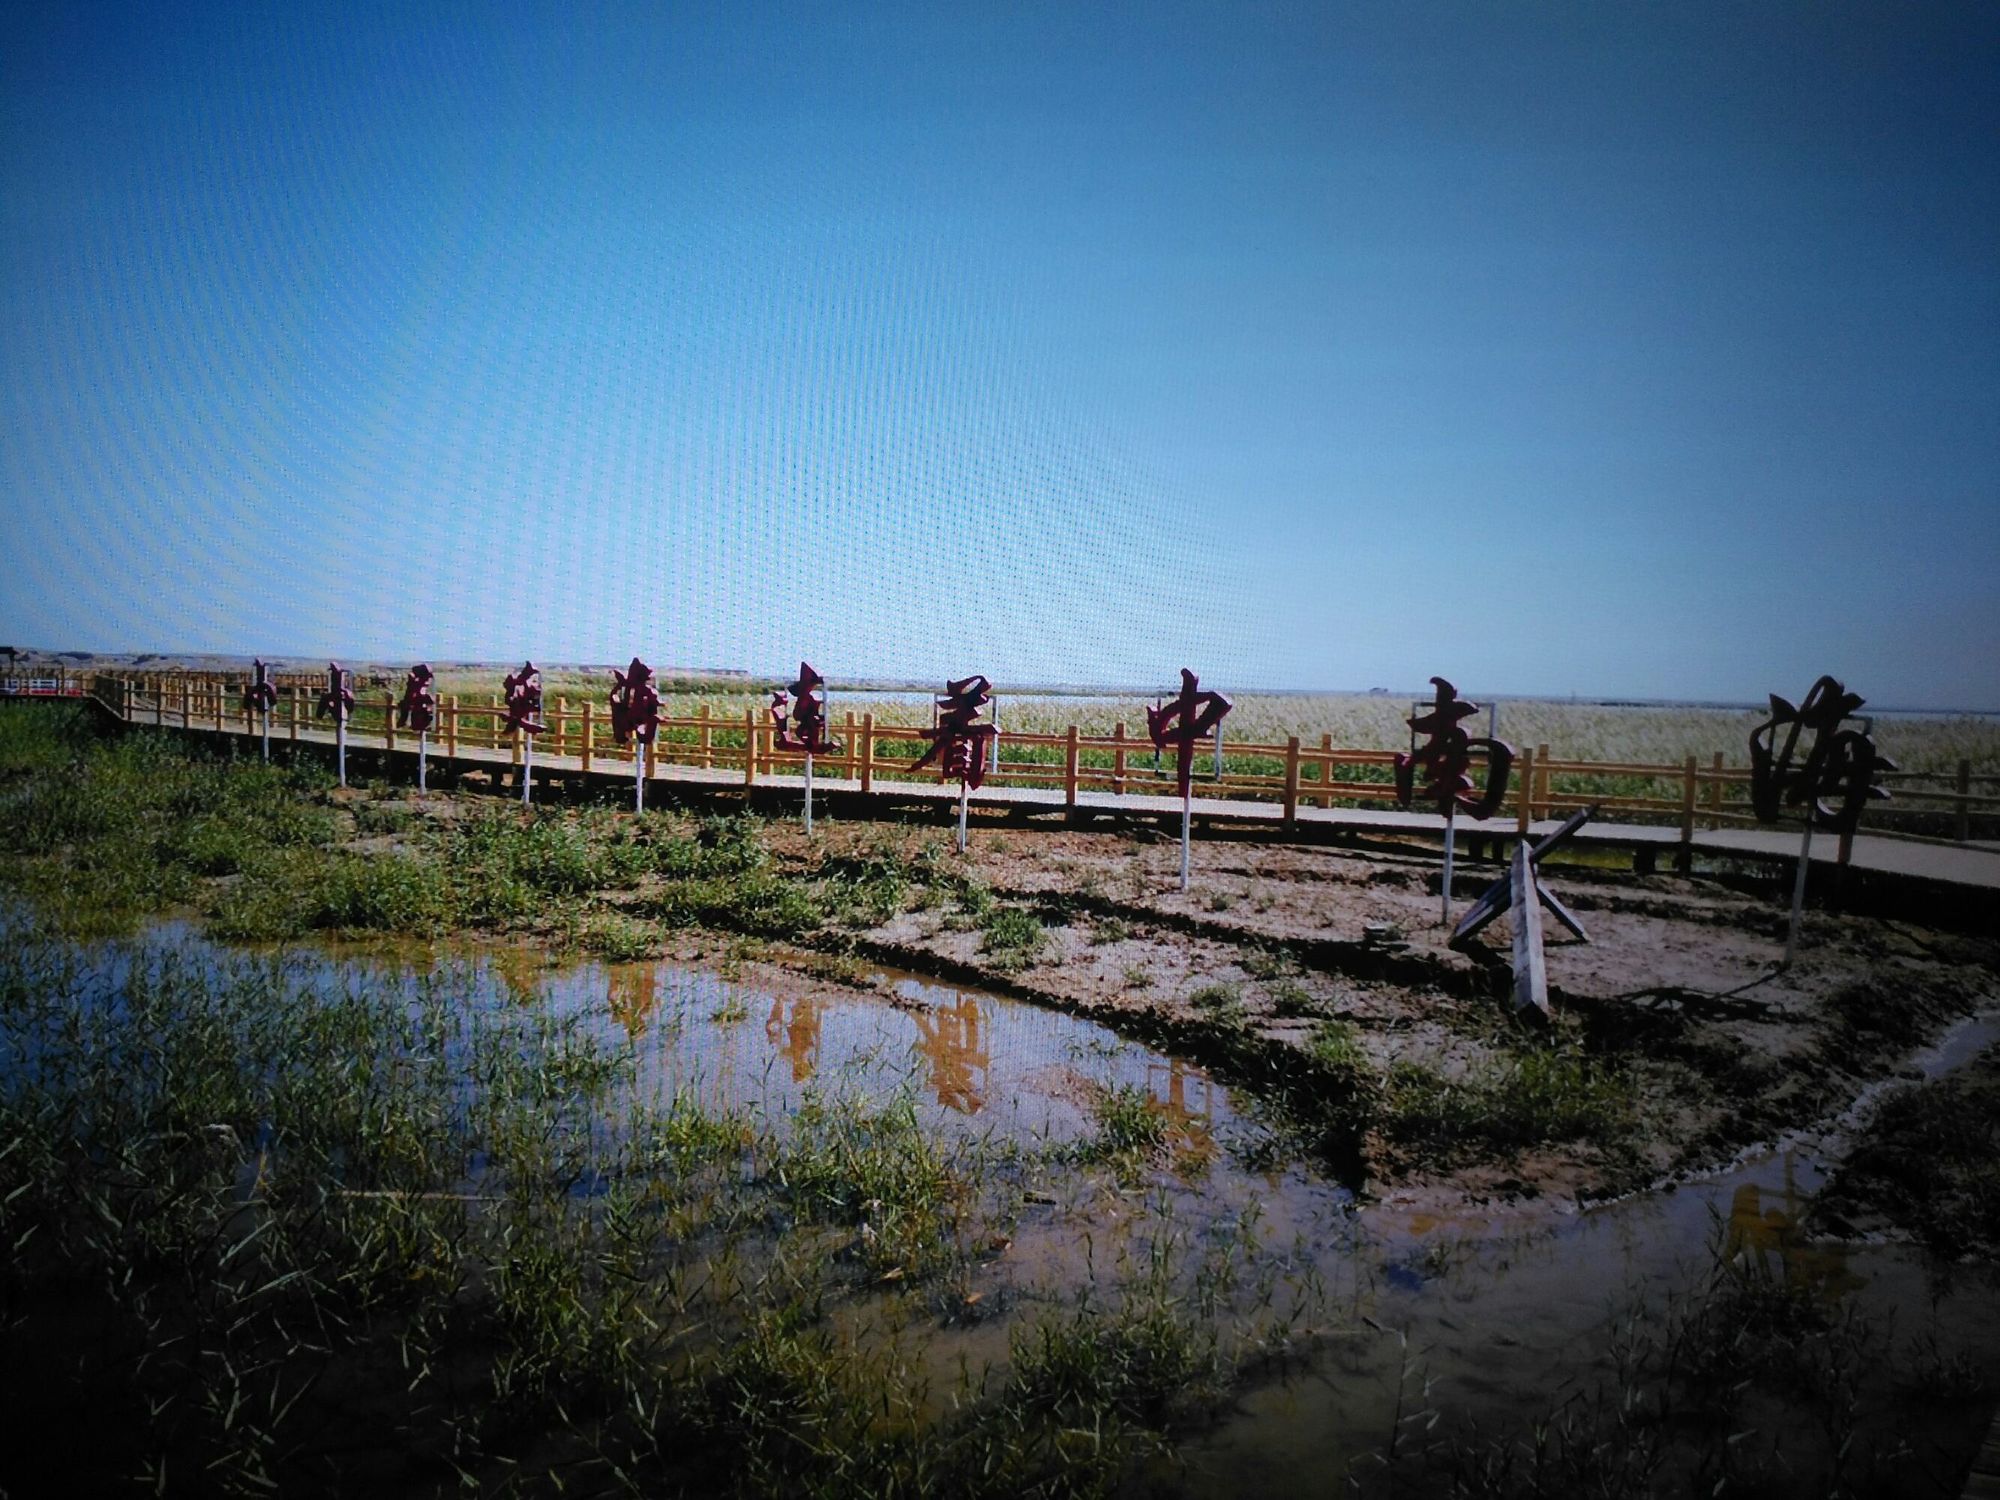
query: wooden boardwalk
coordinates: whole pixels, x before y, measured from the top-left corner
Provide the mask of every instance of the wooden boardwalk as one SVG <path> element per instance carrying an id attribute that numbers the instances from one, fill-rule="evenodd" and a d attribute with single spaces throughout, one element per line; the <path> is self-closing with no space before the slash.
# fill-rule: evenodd
<path id="1" fill-rule="evenodd" d="M 1308 805 L 1318 793 L 1314 783 L 1298 784 L 1295 764 L 1283 800 L 1196 795 L 1191 806 L 1196 832 L 1213 836 L 1274 836 L 1314 842 L 1442 840 L 1442 821 L 1433 813 L 1397 809 Z M 1697 857 L 1788 864 L 1796 859 L 1800 837 L 1795 827 L 1697 827 L 1685 816 L 1674 826 L 1594 820 L 1570 840 L 1574 847 L 1628 854 L 1638 869 L 1651 870 L 1661 858 L 1686 863 Z M 1072 772 L 1066 785 L 989 785 L 972 794 L 971 807 L 985 818 L 997 812 L 1021 820 L 1056 818 L 1075 824 L 1102 820 L 1179 822 L 1180 799 L 1155 792 L 1088 790 Z M 2000 848 L 1985 844 L 1863 834 L 1854 839 L 1851 860 L 1854 870 L 1957 887 L 1967 895 L 2000 890 Z M 663 745 L 647 777 L 649 793 L 745 794 L 764 804 L 803 798 L 804 777 L 796 772 L 797 756 L 774 756 L 761 748 L 746 768 L 743 749 L 716 748 L 712 756 L 735 764 L 701 766 L 670 761 Z M 933 808 L 942 820 L 957 803 L 956 784 L 899 778 L 897 762 L 868 760 L 863 777 L 815 774 L 815 806 L 828 813 L 864 817 L 886 807 Z M 115 705 L 100 693 L 92 700 L 124 722 L 226 736 L 254 749 L 258 741 L 232 704 L 195 712 L 128 690 Z M 585 755 L 535 749 L 532 762 L 537 785 L 553 780 L 629 791 L 635 778 L 631 752 L 600 745 Z M 430 775 L 483 774 L 498 783 L 515 784 L 521 757 L 518 745 L 445 744 L 434 738 L 429 750 Z M 1560 820 L 1522 816 L 1458 824 L 1462 849 L 1501 860 L 1518 834 L 1546 835 Z M 387 761 L 415 784 L 417 744 L 410 732 L 349 729 L 348 751 L 378 766 Z M 271 733 L 274 753 L 299 744 L 332 754 L 337 735 L 322 723 L 274 716 Z M 1835 868 L 1838 840 L 1824 835 L 1812 841 L 1815 870 Z M 1125 779 L 1145 786 L 1153 777 L 1135 769 Z M 881 737 L 909 731 L 876 730 Z"/>

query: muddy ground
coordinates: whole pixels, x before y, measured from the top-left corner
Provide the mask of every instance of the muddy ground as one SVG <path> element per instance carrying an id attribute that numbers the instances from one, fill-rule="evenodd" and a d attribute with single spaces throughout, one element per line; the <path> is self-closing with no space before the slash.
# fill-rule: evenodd
<path id="1" fill-rule="evenodd" d="M 1782 969 L 1786 888 L 1752 882 L 1622 872 L 1550 862 L 1545 881 L 1590 932 L 1586 943 L 1545 920 L 1553 1024 L 1513 1015 L 1509 928 L 1504 917 L 1459 952 L 1439 920 L 1437 847 L 1360 851 L 1241 841 L 1197 843 L 1191 892 L 1178 891 L 1178 843 L 1147 826 L 1118 831 L 976 830 L 963 857 L 936 825 L 826 823 L 809 839 L 792 820 L 772 820 L 757 832 L 773 872 L 812 890 L 887 877 L 897 894 L 864 917 L 852 910 L 787 931 L 731 932 L 659 921 L 659 878 L 593 898 L 658 954 L 763 971 L 764 981 L 868 987 L 875 964 L 977 985 L 1082 1015 L 1198 1062 L 1266 1101 L 1299 1142 L 1372 1196 L 1409 1203 L 1599 1199 L 1718 1166 L 1839 1111 L 1954 1018 L 2000 1005 L 2000 941 L 1893 920 L 1809 909 L 1794 966 Z M 1460 863 L 1453 888 L 1456 913 L 1503 873 L 1497 864 Z M 422 822 L 464 815 L 459 798 L 405 804 Z"/>

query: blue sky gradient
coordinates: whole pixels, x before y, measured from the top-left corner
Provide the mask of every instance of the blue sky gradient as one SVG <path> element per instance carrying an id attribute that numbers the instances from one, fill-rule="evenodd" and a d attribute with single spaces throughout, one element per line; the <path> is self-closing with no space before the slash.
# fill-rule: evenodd
<path id="1" fill-rule="evenodd" d="M 1185 661 L 1215 687 L 1405 687 L 1439 671 L 1480 692 L 1751 698 L 1833 671 L 1876 702 L 2000 708 L 2000 11 L 1991 4 L 1691 4 L 854 7 L 14 5 L 0 25 L 0 507 L 16 559 L 0 592 L 0 639 L 59 648 L 655 662 L 780 670 L 807 656 L 831 677 L 989 673 L 998 681 L 1167 682 Z"/>

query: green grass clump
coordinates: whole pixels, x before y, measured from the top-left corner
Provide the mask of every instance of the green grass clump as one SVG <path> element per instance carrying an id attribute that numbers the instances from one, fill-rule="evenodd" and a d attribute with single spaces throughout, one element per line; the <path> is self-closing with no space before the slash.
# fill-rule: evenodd
<path id="1" fill-rule="evenodd" d="M 919 1125 L 913 1104 L 905 1098 L 878 1109 L 852 1099 L 830 1102 L 816 1096 L 807 1099 L 796 1114 L 796 1133 L 776 1155 L 767 1172 L 802 1218 L 856 1226 L 862 1231 L 852 1247 L 856 1257 L 872 1274 L 926 1275 L 948 1267 L 958 1258 L 957 1233 L 966 1184 L 932 1135 Z"/>
<path id="2" fill-rule="evenodd" d="M 1144 1154 L 1160 1148 L 1167 1136 L 1167 1121 L 1145 1089 L 1136 1085 L 1123 1084 L 1101 1090 L 1092 1102 L 1091 1109 L 1098 1126 L 1097 1140 L 1087 1155 Z"/>
<path id="3" fill-rule="evenodd" d="M 1386 1083 L 1383 1125 L 1391 1140 L 1449 1156 L 1480 1147 L 1504 1150 L 1586 1137 L 1602 1145 L 1622 1142 L 1634 1123 L 1636 1086 L 1626 1073 L 1568 1051 L 1538 1049 L 1483 1060 L 1455 1078 L 1426 1063 L 1398 1062 L 1391 1067 Z"/>
<path id="4" fill-rule="evenodd" d="M 1247 1012 L 1240 988 L 1231 983 L 1212 983 L 1195 989 L 1188 997 L 1189 1003 L 1195 1010 L 1223 1026 L 1239 1027 L 1247 1021 Z"/>
<path id="5" fill-rule="evenodd" d="M 983 928 L 983 948 L 998 968 L 1017 968 L 1032 962 L 1046 946 L 1047 935 L 1035 913 L 1022 909 L 1009 907 L 994 910 L 985 921 Z"/>
<path id="6" fill-rule="evenodd" d="M 1110 1412 L 1141 1426 L 1164 1427 L 1215 1396 L 1221 1365 L 1213 1335 L 1190 1325 L 1182 1310 L 1167 1300 L 1147 1298 L 1140 1305 L 1108 1316 L 1084 1309 L 1068 1317 L 1044 1321 L 1013 1340 L 1013 1366 L 1003 1401 L 1014 1407 L 1072 1422 L 1089 1414 Z"/>

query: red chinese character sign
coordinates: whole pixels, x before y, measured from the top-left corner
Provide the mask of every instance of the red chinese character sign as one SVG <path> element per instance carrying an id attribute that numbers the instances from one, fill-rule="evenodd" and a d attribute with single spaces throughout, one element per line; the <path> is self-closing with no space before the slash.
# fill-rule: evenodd
<path id="1" fill-rule="evenodd" d="M 259 658 L 253 660 L 253 678 L 243 687 L 242 708 L 247 722 L 253 714 L 260 716 L 262 729 L 262 759 L 269 761 L 270 715 L 276 701 L 276 689 L 269 679 L 267 664 Z"/>
<path id="2" fill-rule="evenodd" d="M 1467 736 L 1461 722 L 1481 712 L 1478 705 L 1459 698 L 1455 687 L 1443 677 L 1432 677 L 1436 697 L 1430 709 L 1407 720 L 1412 730 L 1428 738 L 1410 754 L 1399 754 L 1393 759 L 1398 803 L 1408 808 L 1418 796 L 1435 804 L 1447 821 L 1442 888 L 1442 919 L 1449 921 L 1456 813 L 1463 810 L 1481 821 L 1492 814 L 1504 798 L 1514 757 L 1512 748 L 1499 739 Z M 1485 786 L 1477 791 L 1471 775 L 1474 750 L 1483 751 L 1486 762 Z M 1420 790 L 1415 783 L 1419 771 L 1425 778 Z"/>
<path id="3" fill-rule="evenodd" d="M 1815 827 L 1839 834 L 1838 864 L 1843 871 L 1851 858 L 1852 839 L 1868 803 L 1889 798 L 1878 777 L 1897 768 L 1875 749 L 1867 719 L 1855 714 L 1865 701 L 1831 676 L 1821 676 L 1798 707 L 1774 693 L 1770 698 L 1771 717 L 1749 736 L 1752 810 L 1761 822 L 1778 822 L 1785 807 L 1801 808 L 1803 828 L 1784 961 L 1789 967 L 1794 955 L 1809 866 L 1811 840 Z M 1812 737 L 1800 760 L 1801 739 Z"/>
<path id="4" fill-rule="evenodd" d="M 398 727 L 413 729 L 418 735 L 419 771 L 419 791 L 427 791 L 427 731 L 435 723 L 437 705 L 433 671 L 427 663 L 419 663 L 408 670 L 401 698 L 396 706 L 395 717 Z"/>
<path id="5" fill-rule="evenodd" d="M 956 778 L 960 784 L 957 843 L 960 852 L 966 847 L 966 826 L 969 791 L 982 786 L 987 764 L 986 748 L 997 729 L 989 722 L 980 722 L 980 712 L 991 702 L 991 683 L 983 674 L 947 682 L 944 693 L 935 699 L 937 721 L 926 733 L 932 746 L 912 765 L 916 771 L 936 761 L 941 781 Z"/>
<path id="6" fill-rule="evenodd" d="M 1234 706 L 1227 697 L 1212 691 L 1200 691 L 1197 675 L 1183 667 L 1180 692 L 1174 701 L 1146 709 L 1148 733 L 1157 749 L 1175 748 L 1178 787 L 1183 803 L 1180 873 L 1180 888 L 1184 893 L 1189 887 L 1191 828 L 1191 778 L 1195 746 L 1210 735 Z"/>
<path id="7" fill-rule="evenodd" d="M 531 802 L 534 737 L 547 727 L 538 719 L 543 707 L 541 674 L 531 661 L 526 661 L 517 672 L 507 675 L 503 680 L 506 732 L 521 734 L 523 748 L 522 799 L 525 806 Z"/>
<path id="8" fill-rule="evenodd" d="M 841 748 L 828 738 L 826 708 L 825 679 L 808 663 L 801 661 L 797 680 L 788 688 L 774 693 L 770 709 L 774 723 L 773 740 L 774 748 L 804 753 L 804 825 L 809 834 L 813 825 L 813 781 L 815 756 Z"/>
<path id="9" fill-rule="evenodd" d="M 345 768 L 346 726 L 354 706 L 354 695 L 348 680 L 348 675 L 339 664 L 330 662 L 328 668 L 328 684 L 318 697 L 315 709 L 316 718 L 332 717 L 335 721 L 337 754 L 337 772 L 339 785 L 345 787 Z"/>
<path id="10" fill-rule="evenodd" d="M 614 739 L 622 746 L 629 737 L 634 743 L 635 789 L 635 811 L 643 812 L 647 749 L 656 740 L 662 704 L 653 683 L 654 671 L 636 655 L 623 673 L 612 669 L 614 684 L 610 697 L 610 713 Z"/>

